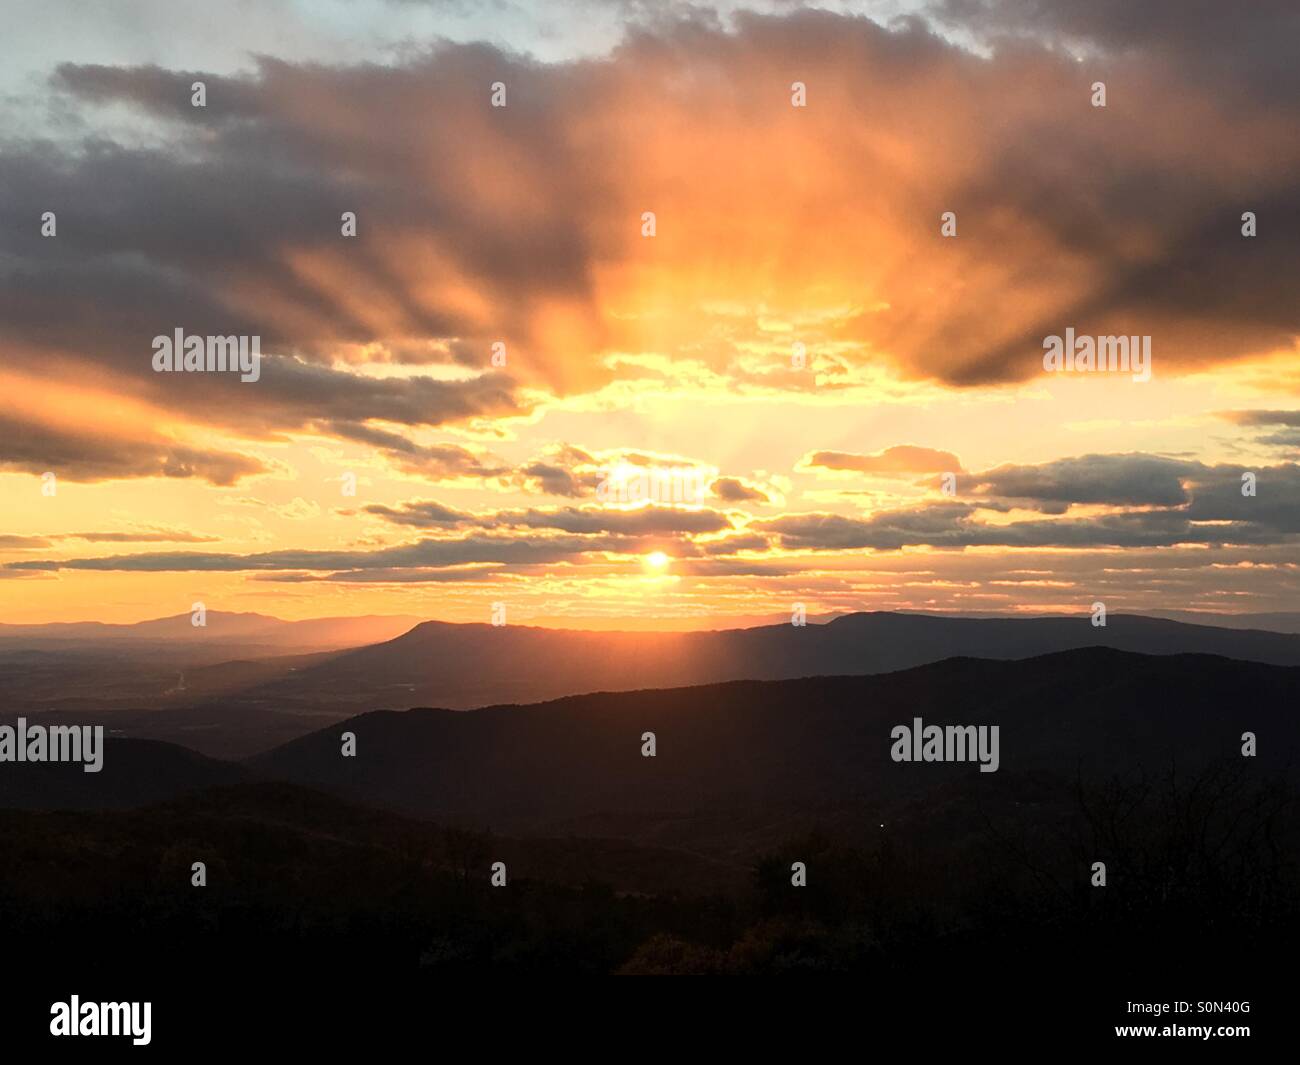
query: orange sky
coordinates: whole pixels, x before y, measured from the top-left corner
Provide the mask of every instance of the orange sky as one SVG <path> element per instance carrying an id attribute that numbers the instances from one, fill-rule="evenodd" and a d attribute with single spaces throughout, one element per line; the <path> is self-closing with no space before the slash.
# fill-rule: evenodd
<path id="1" fill-rule="evenodd" d="M 1300 170 L 1296 96 L 1226 57 L 1207 70 L 1199 39 L 1114 49 L 1107 25 L 1047 27 L 1033 41 L 968 43 L 978 30 L 805 12 L 737 18 L 721 27 L 665 20 L 601 54 L 530 60 L 512 46 L 443 43 L 364 65 L 287 55 L 205 75 L 208 106 L 191 107 L 192 64 L 48 63 L 38 104 L 76 116 L 56 138 L 11 141 L 0 158 L 0 458 L 0 621 L 137 620 L 208 608 L 303 617 L 376 612 L 482 622 L 501 601 L 517 622 L 655 628 L 857 608 L 1083 612 L 1098 598 L 1115 610 L 1300 610 L 1300 492 L 1294 189 Z M 152 339 L 174 331 L 261 337 L 261 377 L 152 371 Z M 1045 373 L 1043 339 L 1065 332 L 1151 336 L 1152 376 Z M 641 473 L 689 479 L 699 498 L 665 499 Z M 1093 82 L 1107 82 L 1107 107 L 1091 105 Z M 357 213 L 356 237 L 340 233 L 342 212 Z M 1257 214 L 1257 235 L 1242 235 L 1242 212 Z M 496 81 L 508 86 L 505 108 L 489 102 Z M 57 234 L 40 235 L 44 211 L 57 215 Z M 792 106 L 792 83 L 805 84 L 807 107 Z M 956 236 L 941 234 L 943 212 L 956 213 Z"/>

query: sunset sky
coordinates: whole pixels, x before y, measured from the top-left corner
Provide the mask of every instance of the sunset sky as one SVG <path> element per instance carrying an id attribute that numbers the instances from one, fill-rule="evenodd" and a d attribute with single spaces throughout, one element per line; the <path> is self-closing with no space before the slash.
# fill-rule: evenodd
<path id="1" fill-rule="evenodd" d="M 1086 613 L 1095 599 L 1115 610 L 1300 610 L 1300 71 L 1296 4 L 1015 0 L 820 5 L 460 0 L 175 5 L 156 0 L 89 7 L 65 0 L 36 6 L 5 31 L 0 81 L 0 622 L 133 621 L 207 608 L 300 617 L 378 613 L 485 622 L 498 601 L 517 623 L 633 628 L 719 626 L 746 619 L 870 609 Z M 153 337 L 189 333 L 261 336 L 261 377 L 153 372 Z M 1045 373 L 1043 339 L 1066 332 L 1151 336 L 1152 375 Z M 708 491 L 699 504 L 611 503 L 596 488 L 637 470 L 690 468 Z M 191 106 L 193 82 L 205 82 L 207 107 Z"/>

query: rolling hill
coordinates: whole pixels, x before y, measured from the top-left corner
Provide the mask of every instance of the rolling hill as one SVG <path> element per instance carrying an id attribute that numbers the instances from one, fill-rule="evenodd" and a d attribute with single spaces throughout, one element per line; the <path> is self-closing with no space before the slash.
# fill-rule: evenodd
<path id="1" fill-rule="evenodd" d="M 830 823 L 859 835 L 914 803 L 950 791 L 972 801 L 1007 802 L 1028 778 L 1105 780 L 1113 774 L 1195 769 L 1220 760 L 1245 762 L 1259 774 L 1281 770 L 1300 750 L 1300 670 L 1196 655 L 1144 656 L 1091 647 L 1017 662 L 953 659 L 887 675 L 734 682 L 697 687 L 574 696 L 539 705 L 494 707 L 467 713 L 438 710 L 369 713 L 290 742 L 248 763 L 262 774 L 444 821 L 514 831 L 614 834 L 684 846 L 734 848 L 747 833 L 759 838 L 806 823 Z M 919 717 L 927 724 L 999 725 L 1001 768 L 982 775 L 973 764 L 898 764 L 890 759 L 891 729 Z M 1239 751 L 1245 730 L 1259 736 L 1259 757 L 1243 760 Z M 341 757 L 340 737 L 345 730 L 356 734 L 357 757 Z M 656 757 L 641 756 L 642 736 L 655 732 Z"/>
<path id="2" fill-rule="evenodd" d="M 585 692 L 675 687 L 744 679 L 763 680 L 884 673 L 960 656 L 1010 660 L 1097 646 L 1147 655 L 1210 654 L 1275 665 L 1300 665 L 1300 635 L 1223 628 L 1138 616 L 1111 616 L 1106 627 L 1093 627 L 1088 618 L 957 618 L 928 615 L 875 612 L 841 616 L 825 624 L 798 627 L 787 624 L 735 630 L 661 633 L 591 632 L 510 626 L 466 625 L 426 622 L 389 641 L 346 652 L 239 692 L 237 698 L 276 709 L 349 712 L 420 705 L 459 709 L 509 702 L 532 702 Z"/>

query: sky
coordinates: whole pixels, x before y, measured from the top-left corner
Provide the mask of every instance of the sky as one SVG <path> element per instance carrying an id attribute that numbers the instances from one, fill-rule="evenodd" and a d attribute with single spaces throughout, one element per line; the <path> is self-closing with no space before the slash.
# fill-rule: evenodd
<path id="1" fill-rule="evenodd" d="M 764 618 L 870 609 L 1042 613 L 1300 610 L 1300 270 L 1300 69 L 1293 61 L 1300 10 L 1288 2 L 968 0 L 820 5 L 376 0 L 212 4 L 134 2 L 33 4 L 0 46 L 0 622 L 133 621 L 207 608 L 303 617 L 381 613 L 486 622 L 500 603 L 513 623 L 612 628 L 716 627 Z M 259 338 L 257 380 L 226 371 L 157 372 L 155 339 L 183 335 Z M 1149 375 L 1045 369 L 1046 340 L 1063 337 L 1149 337 Z"/>

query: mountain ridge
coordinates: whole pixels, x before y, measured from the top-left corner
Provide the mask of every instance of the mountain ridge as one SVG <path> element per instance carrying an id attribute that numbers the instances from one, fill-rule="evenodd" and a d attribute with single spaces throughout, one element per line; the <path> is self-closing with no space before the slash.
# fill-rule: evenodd
<path id="1" fill-rule="evenodd" d="M 891 671 L 959 656 L 1017 659 L 1094 645 L 1148 654 L 1204 653 L 1277 665 L 1300 665 L 1300 635 L 1202 626 L 1139 615 L 1111 615 L 1105 627 L 1094 627 L 1088 618 L 980 619 L 865 611 L 809 626 L 778 625 L 739 629 L 665 633 L 559 630 L 521 626 L 460 625 L 428 621 L 386 642 L 345 651 L 327 661 L 246 691 L 244 695 L 274 702 L 347 707 L 428 704 L 464 709 L 502 702 L 536 702 L 582 691 L 677 687 L 735 679 L 782 679 L 799 676 L 859 675 Z"/>
<path id="2" fill-rule="evenodd" d="M 1300 700 L 1300 670 L 1203 655 L 1146 656 L 1092 647 L 1008 663 L 976 658 L 950 659 L 888 674 L 726 682 L 684 688 L 579 694 L 536 704 L 485 707 L 468 714 L 444 708 L 373 711 L 309 734 L 246 761 L 250 768 L 288 781 L 419 815 L 519 831 L 555 832 L 613 813 L 639 823 L 637 839 L 675 831 L 673 819 L 727 818 L 740 809 L 752 820 L 774 822 L 833 806 L 860 831 L 936 787 L 957 787 L 985 797 L 1004 794 L 1011 781 L 1045 773 L 1064 782 L 1076 771 L 1100 778 L 1116 773 L 1239 759 L 1243 731 L 1267 737 L 1252 770 L 1281 772 L 1300 749 L 1300 721 L 1285 709 Z M 972 764 L 898 764 L 890 759 L 891 729 L 919 717 L 927 724 L 999 725 L 1001 736 L 1001 770 L 982 776 Z M 356 759 L 341 757 L 340 738 L 345 730 L 356 737 Z M 641 757 L 646 732 L 656 734 L 656 757 Z"/>

